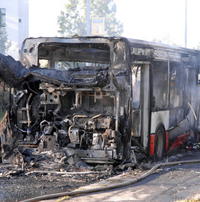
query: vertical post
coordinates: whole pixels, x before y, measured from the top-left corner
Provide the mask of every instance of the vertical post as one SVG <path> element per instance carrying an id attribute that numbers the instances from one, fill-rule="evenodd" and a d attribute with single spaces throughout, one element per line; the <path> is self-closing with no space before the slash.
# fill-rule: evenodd
<path id="1" fill-rule="evenodd" d="M 116 97 L 115 112 L 116 116 L 115 123 L 115 130 L 118 131 L 119 127 L 119 109 L 120 105 L 119 107 L 120 103 L 119 104 L 120 100 L 120 94 L 118 90 L 116 93 Z"/>
<path id="2" fill-rule="evenodd" d="M 150 65 L 149 63 L 145 63 L 142 68 L 142 87 L 141 91 L 142 95 L 141 96 L 142 114 L 142 118 L 141 123 L 142 121 L 141 128 L 142 126 L 141 132 L 142 130 L 142 142 L 144 149 L 147 149 L 148 145 L 150 124 L 150 120 L 151 116 L 150 111 Z"/>
<path id="3" fill-rule="evenodd" d="M 187 48 L 187 11 L 188 13 L 187 6 L 187 0 L 185 0 L 185 48 Z"/>
<path id="4" fill-rule="evenodd" d="M 167 105 L 170 109 L 170 62 L 168 58 L 168 72 L 167 79 L 168 77 L 167 82 L 167 102 L 168 100 Z"/>
<path id="5" fill-rule="evenodd" d="M 86 4 L 86 31 L 88 36 L 91 35 L 91 26 L 90 11 L 90 0 L 85 0 Z"/>

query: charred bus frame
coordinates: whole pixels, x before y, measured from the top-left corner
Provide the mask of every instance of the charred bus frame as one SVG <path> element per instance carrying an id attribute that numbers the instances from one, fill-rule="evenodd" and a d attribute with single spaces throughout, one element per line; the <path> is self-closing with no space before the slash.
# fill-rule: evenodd
<path id="1" fill-rule="evenodd" d="M 14 60 L 7 65 L 7 71 L 12 74 L 13 80 L 7 78 L 1 73 L 2 78 L 9 86 L 17 88 L 12 105 L 12 113 L 8 113 L 12 121 L 11 126 L 20 140 L 18 145 L 32 144 L 42 149 L 47 149 L 57 147 L 70 147 L 75 149 L 80 157 L 88 162 L 112 162 L 116 160 L 132 160 L 131 151 L 137 142 L 144 151 L 153 157 L 160 158 L 166 153 L 183 143 L 193 131 L 198 133 L 199 119 L 199 102 L 198 84 L 200 51 L 178 48 L 155 43 L 118 37 L 85 37 L 63 38 L 46 38 L 29 38 L 24 41 L 21 51 L 21 64 L 16 65 Z M 3 149 L 7 144 L 2 138 Z M 5 58 L 4 62 L 11 59 Z M 18 67 L 13 70 L 12 66 Z M 6 134 L 2 133 L 2 137 Z"/>

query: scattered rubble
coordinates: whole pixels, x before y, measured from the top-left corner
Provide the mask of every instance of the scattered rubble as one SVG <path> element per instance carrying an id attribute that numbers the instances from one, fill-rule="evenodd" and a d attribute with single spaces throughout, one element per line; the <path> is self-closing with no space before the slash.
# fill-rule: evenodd
<path id="1" fill-rule="evenodd" d="M 50 193 L 55 193 L 63 191 L 69 191 L 77 187 L 97 182 L 102 179 L 108 178 L 114 174 L 112 165 L 89 165 L 84 162 L 71 150 L 66 150 L 48 151 L 40 152 L 33 149 L 24 149 L 26 150 L 16 151 L 9 159 L 7 159 L 11 161 L 0 165 L 0 200 L 2 199 L 8 201 L 13 201 L 13 199 L 22 200 L 27 198 L 45 194 Z M 1 196 L 1 191 L 3 189 L 5 193 Z M 20 163 L 16 164 L 17 159 L 20 159 Z M 1 190 L 1 185 L 3 187 Z M 22 158 L 23 160 L 21 164 Z"/>
<path id="2" fill-rule="evenodd" d="M 0 177 L 10 176 L 23 175 L 28 175 L 37 174 L 44 175 L 48 174 L 55 175 L 69 176 L 76 175 L 89 175 L 93 174 L 94 175 L 101 174 L 106 171 L 106 175 L 113 175 L 113 165 L 90 165 L 81 160 L 73 149 L 63 148 L 59 150 L 53 150 L 45 151 L 41 152 L 36 149 L 14 150 L 13 154 L 6 160 L 8 161 L 3 163 L 8 167 L 4 166 L 0 171 Z"/>

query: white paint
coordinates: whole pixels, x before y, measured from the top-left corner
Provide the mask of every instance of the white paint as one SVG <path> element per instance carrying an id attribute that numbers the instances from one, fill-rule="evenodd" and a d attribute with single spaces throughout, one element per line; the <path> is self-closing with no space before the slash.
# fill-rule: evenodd
<path id="1" fill-rule="evenodd" d="M 152 112 L 151 115 L 151 133 L 155 133 L 158 125 L 161 124 L 163 124 L 165 128 L 165 130 L 169 129 L 169 117 L 170 111 L 168 110 L 164 111 Z"/>
<path id="2" fill-rule="evenodd" d="M 6 10 L 6 25 L 8 40 L 10 41 L 11 45 L 11 47 L 9 49 L 7 54 L 11 55 L 12 56 L 16 59 L 18 59 L 19 55 L 19 48 L 21 48 L 21 45 L 24 39 L 24 38 L 28 37 L 28 23 L 29 19 L 28 10 L 29 5 L 28 4 L 29 0 L 0 0 L 0 8 L 5 8 Z"/>

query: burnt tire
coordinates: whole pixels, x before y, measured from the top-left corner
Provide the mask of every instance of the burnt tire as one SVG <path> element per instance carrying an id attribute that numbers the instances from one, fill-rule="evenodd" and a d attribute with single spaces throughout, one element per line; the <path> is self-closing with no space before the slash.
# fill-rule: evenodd
<path id="1" fill-rule="evenodd" d="M 155 152 L 155 156 L 156 160 L 160 160 L 164 157 L 165 149 L 164 151 L 165 145 L 165 130 L 163 126 L 159 126 L 156 131 L 156 136 L 157 134 L 156 139 Z"/>

